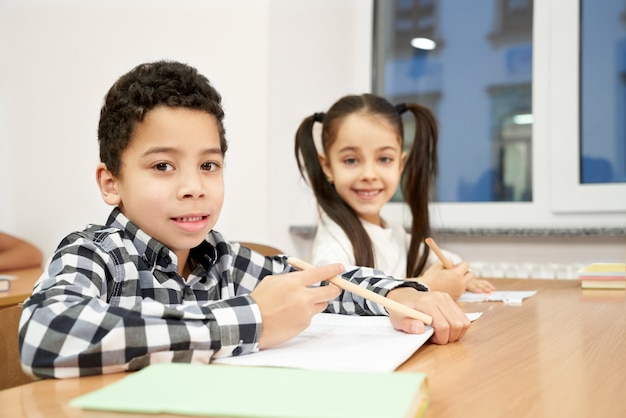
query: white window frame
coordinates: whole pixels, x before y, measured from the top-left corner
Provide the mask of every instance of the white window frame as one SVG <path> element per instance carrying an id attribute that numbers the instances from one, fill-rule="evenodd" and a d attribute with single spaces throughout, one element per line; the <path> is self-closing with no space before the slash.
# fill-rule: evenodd
<path id="1" fill-rule="evenodd" d="M 533 43 L 533 202 L 512 202 L 430 203 L 431 222 L 434 229 L 449 228 L 622 228 L 626 226 L 626 183 L 579 184 L 580 153 L 579 144 L 579 25 L 580 5 L 578 1 L 564 0 L 540 1 L 534 1 Z M 384 216 L 395 217 L 401 216 L 407 225 L 411 216 L 403 203 L 390 203 L 384 210 Z"/>

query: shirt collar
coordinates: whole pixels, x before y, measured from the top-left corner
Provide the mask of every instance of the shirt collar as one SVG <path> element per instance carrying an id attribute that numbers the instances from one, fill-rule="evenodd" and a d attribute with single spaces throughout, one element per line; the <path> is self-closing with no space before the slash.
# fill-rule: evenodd
<path id="1" fill-rule="evenodd" d="M 139 256 L 150 265 L 158 264 L 162 267 L 166 268 L 173 263 L 176 270 L 176 254 L 159 241 L 150 236 L 138 227 L 123 214 L 117 206 L 112 211 L 106 225 L 119 229 L 123 231 L 125 236 L 130 239 L 137 250 Z"/>
<path id="2" fill-rule="evenodd" d="M 191 249 L 189 257 L 192 261 L 193 268 L 195 268 L 198 264 L 202 265 L 204 269 L 209 270 L 215 264 L 217 257 L 217 251 L 215 247 L 211 243 L 204 239 L 196 248 Z"/>
<path id="3" fill-rule="evenodd" d="M 150 265 L 158 264 L 162 267 L 166 268 L 173 264 L 172 268 L 177 270 L 177 258 L 174 252 L 159 241 L 150 236 L 138 227 L 124 215 L 117 206 L 112 211 L 107 222 L 107 226 L 115 227 L 124 231 L 125 236 L 131 240 L 139 255 Z M 193 266 L 200 264 L 208 270 L 215 263 L 217 256 L 217 252 L 214 246 L 209 242 L 204 240 L 196 247 L 190 250 L 190 258 L 193 262 Z"/>

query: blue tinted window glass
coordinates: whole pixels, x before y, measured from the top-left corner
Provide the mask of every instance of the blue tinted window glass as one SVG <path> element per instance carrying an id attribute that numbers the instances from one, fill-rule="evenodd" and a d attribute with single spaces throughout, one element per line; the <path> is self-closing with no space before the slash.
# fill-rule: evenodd
<path id="1" fill-rule="evenodd" d="M 439 158 L 440 174 L 432 199 L 441 202 L 532 201 L 532 88 L 532 22 L 533 2 L 529 0 L 480 0 L 468 2 L 434 0 L 428 1 L 376 1 L 375 79 L 374 91 L 395 103 L 415 101 L 430 108 L 436 115 L 440 127 Z M 407 140 L 413 135 L 408 118 Z M 430 49 L 424 39 L 434 41 L 434 48 Z"/>
<path id="2" fill-rule="evenodd" d="M 582 0 L 581 5 L 581 127 L 581 143 L 580 182 L 584 184 L 626 182 L 626 6 L 624 0 L 607 0 L 600 3 L 592 0 Z"/>

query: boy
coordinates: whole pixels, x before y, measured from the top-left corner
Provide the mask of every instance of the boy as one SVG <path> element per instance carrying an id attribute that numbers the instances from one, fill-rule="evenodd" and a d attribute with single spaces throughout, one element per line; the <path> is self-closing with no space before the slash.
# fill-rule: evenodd
<path id="1" fill-rule="evenodd" d="M 212 228 L 216 224 L 224 198 L 223 165 L 227 147 L 220 96 L 205 77 L 185 64 L 162 61 L 140 65 L 121 77 L 108 91 L 101 112 L 98 133 L 101 161 L 95 172 L 103 200 L 114 208 L 105 226 L 93 226 L 67 236 L 60 244 L 24 306 L 19 330 L 21 361 L 25 371 L 36 376 L 60 378 L 140 369 L 148 364 L 160 362 L 210 362 L 211 358 L 244 354 L 275 346 L 296 336 L 308 326 L 312 316 L 325 310 L 329 312 L 387 315 L 383 307 L 329 285 L 315 285 L 343 272 L 343 266 L 334 264 L 296 273 L 283 256 L 267 257 L 226 241 Z M 374 270 L 357 268 L 342 274 L 345 278 L 433 316 L 433 342 L 443 344 L 461 339 L 470 323 L 449 296 L 428 290 L 420 284 L 374 274 Z M 391 314 L 392 326 L 407 332 L 423 332 L 423 323 Z"/>

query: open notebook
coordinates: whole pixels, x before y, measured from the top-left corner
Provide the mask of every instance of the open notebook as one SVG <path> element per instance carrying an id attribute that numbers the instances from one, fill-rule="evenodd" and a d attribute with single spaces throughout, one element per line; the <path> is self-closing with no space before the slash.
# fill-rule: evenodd
<path id="1" fill-rule="evenodd" d="M 394 370 L 406 360 L 429 339 L 433 332 L 433 328 L 427 325 L 424 334 L 414 335 L 395 330 L 387 316 L 358 316 L 321 313 L 313 317 L 311 325 L 302 333 L 293 339 L 277 347 L 241 356 L 216 359 L 213 363 L 256 366 L 277 366 L 318 370 L 389 372 Z"/>

